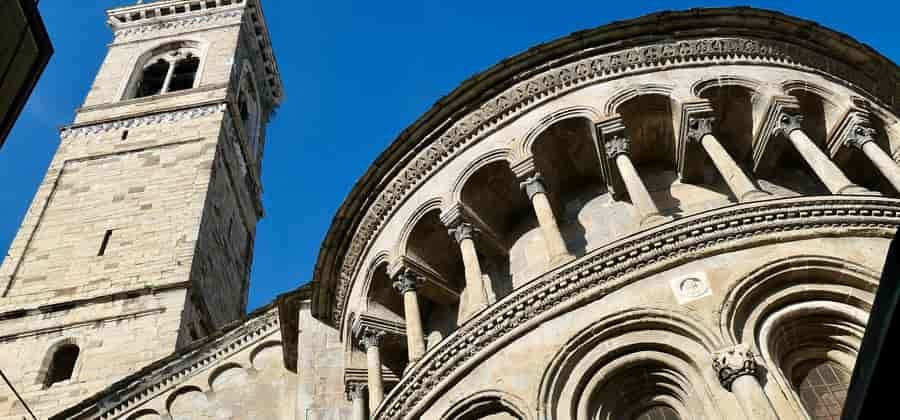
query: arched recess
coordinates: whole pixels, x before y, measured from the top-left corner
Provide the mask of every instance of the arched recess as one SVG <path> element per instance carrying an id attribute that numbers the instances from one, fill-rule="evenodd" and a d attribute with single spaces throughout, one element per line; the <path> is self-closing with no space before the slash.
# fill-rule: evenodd
<path id="1" fill-rule="evenodd" d="M 490 390 L 476 393 L 465 398 L 454 404 L 446 413 L 441 416 L 441 420 L 479 420 L 483 419 L 490 420 L 532 420 L 531 411 L 522 399 L 507 393 L 499 391 Z"/>
<path id="2" fill-rule="evenodd" d="M 533 132 L 526 137 L 527 153 L 533 157 L 536 169 L 542 174 L 548 194 L 568 248 L 575 255 L 584 255 L 588 249 L 596 247 L 599 243 L 589 244 L 591 222 L 589 204 L 600 206 L 604 205 L 598 199 L 607 192 L 606 184 L 603 179 L 598 152 L 598 145 L 595 125 L 599 118 L 593 110 L 579 108 L 562 111 L 551 116 L 538 127 L 540 131 Z M 602 242 L 599 238 L 595 242 Z"/>
<path id="3" fill-rule="evenodd" d="M 821 369 L 831 369 L 833 373 L 834 366 L 846 372 L 852 372 L 877 285 L 877 274 L 868 269 L 851 262 L 828 257 L 798 256 L 775 261 L 741 279 L 726 295 L 725 304 L 721 310 L 720 327 L 731 342 L 751 344 L 762 358 L 772 378 L 788 398 L 797 415 L 814 419 L 831 417 L 813 417 L 811 413 L 820 412 L 820 407 L 808 404 L 813 400 L 801 396 L 800 389 L 809 385 L 809 374 L 818 374 Z M 842 382 L 834 382 L 831 387 L 846 387 L 850 377 L 844 377 Z M 834 406 L 825 407 L 826 412 L 835 410 Z"/>
<path id="4" fill-rule="evenodd" d="M 426 340 L 426 348 L 431 348 L 457 328 L 459 320 L 459 300 L 465 284 L 464 269 L 459 247 L 450 236 L 447 227 L 441 219 L 440 203 L 435 201 L 431 204 L 427 203 L 417 211 L 409 226 L 408 233 L 401 243 L 403 247 L 400 252 L 400 265 L 417 273 L 422 278 L 422 283 L 417 290 L 422 325 Z M 394 294 L 400 298 L 400 292 L 393 290 Z"/>
<path id="5" fill-rule="evenodd" d="M 166 408 L 170 417 L 174 420 L 192 419 L 199 414 L 204 415 L 210 407 L 210 402 L 203 390 L 196 386 L 189 385 L 180 388 L 171 393 L 167 398 L 166 403 Z"/>
<path id="6" fill-rule="evenodd" d="M 389 274 L 387 253 L 381 253 L 374 260 L 372 266 L 367 275 L 363 291 L 365 298 L 365 314 L 378 319 L 388 321 L 400 326 L 405 326 L 405 312 L 402 297 L 393 286 L 393 281 Z M 405 338 L 390 334 L 385 337 L 381 345 L 382 365 L 399 377 L 409 363 L 407 344 Z M 347 344 L 349 349 L 353 341 L 348 339 Z"/>
<path id="7" fill-rule="evenodd" d="M 678 197 L 673 192 L 673 187 L 679 178 L 675 162 L 675 144 L 676 140 L 673 122 L 677 105 L 672 97 L 668 95 L 668 91 L 645 90 L 633 95 L 619 94 L 621 102 L 615 102 L 614 113 L 621 115 L 625 128 L 626 134 L 630 141 L 630 157 L 638 172 L 642 181 L 650 193 L 655 204 L 663 215 L 679 215 L 683 206 L 681 200 L 695 194 L 688 194 Z"/>
<path id="8" fill-rule="evenodd" d="M 698 321 L 669 309 L 660 308 L 626 310 L 606 317 L 586 328 L 566 343 L 552 361 L 543 375 L 538 397 L 540 420 L 635 418 L 659 408 L 677 414 L 680 420 L 721 418 L 713 405 L 707 383 L 715 383 L 714 375 L 706 365 L 711 351 L 720 346 L 720 339 Z"/>
<path id="9" fill-rule="evenodd" d="M 473 224 L 480 232 L 475 241 L 483 273 L 491 279 L 488 293 L 494 301 L 507 295 L 519 284 L 530 278 L 529 265 L 539 265 L 542 271 L 548 259 L 540 241 L 536 241 L 538 246 L 525 252 L 517 246 L 523 235 L 540 235 L 532 208 L 525 195 L 520 189 L 519 182 L 510 167 L 507 153 L 493 153 L 475 162 L 465 173 L 466 177 L 459 179 L 453 193 L 461 216 L 466 221 Z M 527 253 L 532 259 L 525 258 Z"/>
<path id="10" fill-rule="evenodd" d="M 82 348 L 78 345 L 78 341 L 74 338 L 66 338 L 56 342 L 47 349 L 37 374 L 37 383 L 41 385 L 44 389 L 51 387 L 55 383 L 77 379 L 77 375 L 83 360 Z"/>
<path id="11" fill-rule="evenodd" d="M 188 89 L 200 86 L 208 43 L 189 39 L 162 42 L 136 56 L 130 64 L 130 74 L 124 79 L 117 96 L 123 100 Z"/>
<path id="12" fill-rule="evenodd" d="M 133 414 L 126 419 L 129 420 L 161 420 L 162 418 L 155 410 L 151 409 L 143 409 Z"/>

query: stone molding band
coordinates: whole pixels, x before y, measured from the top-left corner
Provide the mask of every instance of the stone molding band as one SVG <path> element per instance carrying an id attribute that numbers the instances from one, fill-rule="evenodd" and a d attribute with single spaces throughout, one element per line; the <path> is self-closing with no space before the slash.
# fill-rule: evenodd
<path id="1" fill-rule="evenodd" d="M 895 90 L 878 88 L 881 82 L 843 62 L 798 45 L 782 41 L 749 37 L 719 37 L 661 42 L 593 56 L 572 61 L 547 70 L 515 84 L 497 94 L 432 138 L 421 141 L 429 144 L 397 170 L 396 175 L 366 208 L 357 225 L 340 225 L 339 229 L 352 229 L 349 239 L 336 250 L 337 257 L 326 273 L 317 276 L 334 277 L 330 302 L 332 323 L 341 324 L 350 295 L 350 285 L 360 267 L 364 251 L 407 196 L 445 162 L 502 121 L 512 119 L 541 103 L 587 85 L 641 73 L 687 67 L 714 62 L 718 65 L 745 64 L 785 67 L 840 78 L 849 84 L 865 90 L 884 104 L 891 104 Z"/>
<path id="2" fill-rule="evenodd" d="M 826 234 L 836 236 L 856 236 L 892 238 L 900 223 L 900 200 L 876 197 L 819 196 L 768 200 L 742 204 L 685 217 L 599 249 L 528 283 L 481 313 L 447 337 L 438 348 L 428 353 L 402 377 L 400 382 L 381 404 L 372 419 L 397 420 L 416 416 L 424 405 L 457 377 L 506 343 L 522 335 L 571 305 L 582 305 L 595 300 L 636 280 L 687 262 L 723 252 L 751 247 L 776 237 L 781 241 L 794 240 Z"/>
<path id="3" fill-rule="evenodd" d="M 61 130 L 60 137 L 65 140 L 69 138 L 94 135 L 121 129 L 134 128 L 143 126 L 182 121 L 200 118 L 220 112 L 224 112 L 227 106 L 226 102 L 221 102 L 208 105 L 153 114 L 130 118 L 124 118 L 113 121 L 65 127 Z"/>

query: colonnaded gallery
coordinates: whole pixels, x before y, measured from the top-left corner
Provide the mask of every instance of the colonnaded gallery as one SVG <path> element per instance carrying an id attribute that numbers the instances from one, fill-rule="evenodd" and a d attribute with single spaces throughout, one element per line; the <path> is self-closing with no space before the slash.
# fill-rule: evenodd
<path id="1" fill-rule="evenodd" d="M 60 130 L 60 145 L 0 269 L 0 367 L 13 385 L 0 392 L 0 417 L 7 419 L 502 419 L 541 420 L 838 419 L 891 236 L 900 224 L 900 79 L 895 63 L 846 35 L 776 12 L 746 8 L 702 9 L 659 13 L 578 32 L 527 50 L 469 78 L 401 133 L 361 178 L 335 215 L 309 283 L 245 315 L 256 223 L 263 217 L 260 176 L 266 124 L 284 97 L 279 71 L 259 0 L 165 0 L 112 9 L 107 14 L 114 40 L 74 121 Z"/>

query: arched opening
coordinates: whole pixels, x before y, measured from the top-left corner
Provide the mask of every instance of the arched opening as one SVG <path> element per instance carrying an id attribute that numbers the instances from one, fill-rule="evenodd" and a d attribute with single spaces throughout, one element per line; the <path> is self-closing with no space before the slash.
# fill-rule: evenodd
<path id="1" fill-rule="evenodd" d="M 700 92 L 701 97 L 709 100 L 714 110 L 715 122 L 713 126 L 713 134 L 722 146 L 743 171 L 748 175 L 752 174 L 754 121 L 763 111 L 759 109 L 764 106 L 760 97 L 748 87 L 735 85 L 724 85 L 711 87 Z M 712 189 L 728 195 L 733 195 L 721 175 L 704 154 L 705 160 L 702 183 Z M 770 192 L 778 189 L 765 181 L 759 181 L 763 189 Z M 737 201 L 737 197 L 731 196 L 732 200 Z"/>
<path id="2" fill-rule="evenodd" d="M 825 195 L 830 194 L 828 190 L 808 164 L 787 139 L 779 138 L 782 144 L 778 146 L 780 152 L 774 166 L 779 169 L 773 172 L 768 178 L 771 182 L 799 194 L 816 194 Z M 789 94 L 797 98 L 800 106 L 799 112 L 803 115 L 802 129 L 815 144 L 827 154 L 826 148 L 828 125 L 827 110 L 829 103 L 819 96 L 811 92 L 802 90 L 794 90 Z"/>
<path id="3" fill-rule="evenodd" d="M 836 362 L 828 360 L 807 360 L 797 367 L 792 382 L 806 411 L 813 420 L 840 420 L 844 402 L 847 396 L 851 376 L 851 372 Z"/>
<path id="4" fill-rule="evenodd" d="M 433 209 L 422 216 L 411 230 L 406 243 L 405 256 L 406 265 L 421 276 L 423 281 L 417 292 L 422 323 L 426 341 L 426 348 L 431 348 L 458 327 L 459 313 L 459 300 L 465 284 L 464 269 L 459 247 L 450 237 L 447 228 L 440 220 L 440 210 Z M 394 291 L 398 296 L 400 292 Z"/>
<path id="5" fill-rule="evenodd" d="M 377 318 L 389 321 L 401 326 L 405 325 L 405 316 L 402 297 L 392 286 L 393 282 L 387 271 L 387 261 L 377 265 L 371 276 L 366 313 Z M 383 338 L 381 356 L 382 364 L 398 377 L 401 376 L 409 361 L 406 342 L 404 338 L 389 334 Z"/>
<path id="6" fill-rule="evenodd" d="M 171 92 L 189 89 L 193 87 L 197 71 L 199 67 L 200 59 L 189 52 L 184 58 L 177 61 L 174 66 L 168 91 Z"/>
<path id="7" fill-rule="evenodd" d="M 460 192 L 460 202 L 469 218 L 481 231 L 477 244 L 482 270 L 490 279 L 490 289 L 487 293 L 495 299 L 500 299 L 538 273 L 543 272 L 549 260 L 530 203 L 520 189 L 519 184 L 506 161 L 495 161 L 480 168 L 467 179 Z M 517 271 L 512 271 L 512 267 L 516 267 Z"/>
<path id="8" fill-rule="evenodd" d="M 493 391 L 483 391 L 458 402 L 445 414 L 441 416 L 441 420 L 525 420 L 529 418 L 528 414 L 523 410 L 524 403 L 518 398 L 504 393 Z"/>
<path id="9" fill-rule="evenodd" d="M 609 239 L 605 229 L 609 221 L 595 221 L 591 216 L 593 209 L 595 214 L 600 212 L 599 207 L 605 206 L 604 201 L 600 199 L 607 191 L 603 178 L 596 146 L 593 123 L 590 119 L 581 117 L 562 120 L 550 126 L 535 139 L 532 148 L 536 166 L 544 178 L 548 193 L 567 245 L 575 255 L 584 255 L 588 249 L 595 248 Z"/>
<path id="10" fill-rule="evenodd" d="M 603 420 L 631 419 L 636 420 L 653 420 L 664 419 L 667 414 L 674 420 L 682 420 L 681 413 L 690 412 L 688 407 L 691 403 L 692 386 L 689 379 L 678 370 L 657 361 L 650 360 L 622 369 L 608 380 L 605 385 L 594 394 L 590 403 L 589 418 Z"/>
<path id="11" fill-rule="evenodd" d="M 80 351 L 79 347 L 74 344 L 65 344 L 56 348 L 53 354 L 51 362 L 46 374 L 46 378 L 44 382 L 44 388 L 51 387 L 53 384 L 68 380 L 72 378 Z"/>
<path id="12" fill-rule="evenodd" d="M 163 88 L 166 76 L 170 67 L 170 63 L 164 59 L 160 58 L 143 68 L 137 86 L 135 97 L 138 98 L 155 95 L 161 93 Z"/>

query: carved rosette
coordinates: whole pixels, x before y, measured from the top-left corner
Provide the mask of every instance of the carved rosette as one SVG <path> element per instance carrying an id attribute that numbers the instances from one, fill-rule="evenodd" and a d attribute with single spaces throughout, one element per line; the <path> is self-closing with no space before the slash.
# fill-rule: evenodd
<path id="1" fill-rule="evenodd" d="M 354 401 L 365 398 L 367 394 L 368 390 L 367 384 L 360 382 L 353 382 L 345 385 L 345 391 L 346 397 L 348 401 Z"/>
<path id="2" fill-rule="evenodd" d="M 802 114 L 790 112 L 784 112 L 778 117 L 777 132 L 782 134 L 786 137 L 790 135 L 791 132 L 802 129 L 802 122 L 805 120 Z"/>
<path id="3" fill-rule="evenodd" d="M 544 185 L 543 178 L 539 172 L 535 172 L 534 174 L 530 176 L 520 183 L 520 187 L 530 200 L 536 194 L 546 194 L 546 189 Z"/>
<path id="4" fill-rule="evenodd" d="M 375 348 L 380 347 L 382 340 L 386 333 L 380 330 L 374 329 L 370 327 L 363 327 L 359 332 L 357 338 L 360 348 L 365 351 L 371 348 Z"/>
<path id="5" fill-rule="evenodd" d="M 705 135 L 711 135 L 715 121 L 715 117 L 694 117 L 689 119 L 688 124 L 687 138 L 689 142 L 695 143 L 699 143 Z"/>
<path id="6" fill-rule="evenodd" d="M 466 222 L 462 222 L 456 226 L 449 229 L 450 236 L 456 241 L 460 243 L 464 240 L 469 239 L 474 240 L 475 236 L 480 232 L 475 226 L 470 223 Z"/>
<path id="7" fill-rule="evenodd" d="M 845 146 L 861 150 L 866 143 L 875 141 L 877 134 L 875 129 L 862 124 L 856 124 L 850 131 L 844 141 Z"/>
<path id="8" fill-rule="evenodd" d="M 630 140 L 622 134 L 615 134 L 606 140 L 605 147 L 607 156 L 610 160 L 614 160 L 621 155 L 630 155 Z"/>
<path id="9" fill-rule="evenodd" d="M 738 345 L 718 351 L 713 354 L 713 367 L 722 386 L 731 392 L 731 387 L 735 380 L 740 377 L 746 375 L 750 375 L 755 377 L 758 371 L 758 366 L 753 353 L 747 345 Z"/>
<path id="10" fill-rule="evenodd" d="M 421 279 L 419 275 L 408 269 L 402 269 L 397 275 L 397 279 L 393 282 L 393 286 L 401 295 L 407 292 L 415 291 L 421 283 Z"/>

